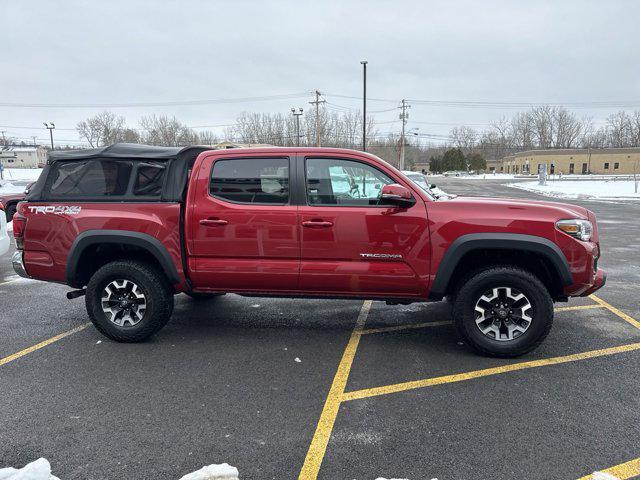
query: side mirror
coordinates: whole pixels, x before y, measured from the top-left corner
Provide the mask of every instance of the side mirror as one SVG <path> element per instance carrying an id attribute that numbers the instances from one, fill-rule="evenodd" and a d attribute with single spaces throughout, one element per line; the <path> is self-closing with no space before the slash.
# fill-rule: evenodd
<path id="1" fill-rule="evenodd" d="M 391 204 L 406 208 L 411 206 L 417 202 L 413 197 L 410 190 L 399 184 L 389 184 L 382 187 L 381 196 L 381 201 L 387 204 Z"/>

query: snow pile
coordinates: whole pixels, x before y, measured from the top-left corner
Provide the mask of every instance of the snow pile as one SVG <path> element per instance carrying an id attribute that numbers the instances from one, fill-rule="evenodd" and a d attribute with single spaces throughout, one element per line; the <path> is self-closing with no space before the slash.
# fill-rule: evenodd
<path id="1" fill-rule="evenodd" d="M 557 181 L 547 182 L 547 185 L 539 185 L 538 182 L 527 182 L 508 184 L 507 186 L 559 198 L 580 199 L 619 200 L 619 199 L 632 200 L 640 200 L 640 188 L 638 193 L 634 192 L 634 181 L 589 180 L 579 181 L 562 181 Z"/>
<path id="2" fill-rule="evenodd" d="M 239 474 L 238 469 L 225 463 L 218 465 L 215 464 L 206 466 L 199 470 L 183 476 L 180 480 L 239 480 Z"/>
<path id="3" fill-rule="evenodd" d="M 4 181 L 5 182 L 0 182 L 0 194 L 9 194 L 20 193 L 24 192 L 26 186 L 22 185 L 14 185 L 14 184 L 10 182 Z"/>
<path id="4" fill-rule="evenodd" d="M 28 464 L 21 469 L 9 468 L 0 468 L 0 480 L 60 480 L 51 474 L 51 467 L 48 461 L 44 457 Z"/>
<path id="5" fill-rule="evenodd" d="M 4 179 L 9 181 L 13 180 L 22 181 L 36 181 L 39 177 L 43 169 L 36 168 L 32 169 L 9 168 L 5 168 L 3 174 Z"/>

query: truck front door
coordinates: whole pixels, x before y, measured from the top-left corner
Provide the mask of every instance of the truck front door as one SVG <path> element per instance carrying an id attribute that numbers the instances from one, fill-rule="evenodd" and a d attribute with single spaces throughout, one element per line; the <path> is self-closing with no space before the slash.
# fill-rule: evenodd
<path id="1" fill-rule="evenodd" d="M 426 296 L 430 252 L 428 227 L 425 203 L 418 197 L 414 205 L 408 208 L 401 208 L 382 202 L 381 188 L 386 184 L 398 183 L 392 174 L 362 160 L 326 156 L 306 157 L 302 165 L 306 194 L 306 204 L 300 206 L 301 258 L 300 288 L 306 292 L 319 294 L 385 297 Z"/>
<path id="2" fill-rule="evenodd" d="M 209 156 L 202 163 L 195 182 L 190 186 L 186 231 L 191 233 L 188 248 L 189 268 L 192 282 L 195 290 L 211 290 L 245 292 L 284 292 L 296 290 L 298 285 L 300 247 L 298 233 L 297 206 L 292 205 L 290 191 L 291 160 L 288 156 L 276 155 L 249 156 L 237 154 L 226 157 Z"/>

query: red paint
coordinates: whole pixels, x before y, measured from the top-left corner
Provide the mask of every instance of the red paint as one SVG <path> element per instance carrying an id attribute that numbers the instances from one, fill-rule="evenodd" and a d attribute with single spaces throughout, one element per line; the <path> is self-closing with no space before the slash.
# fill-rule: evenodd
<path id="1" fill-rule="evenodd" d="M 522 200 L 459 197 L 448 201 L 434 201 L 397 170 L 378 158 L 361 152 L 338 149 L 263 148 L 203 152 L 196 161 L 189 182 L 184 223 L 188 273 L 194 289 L 289 295 L 313 295 L 367 297 L 405 297 L 409 299 L 426 299 L 444 254 L 453 241 L 465 234 L 496 232 L 520 233 L 547 238 L 558 245 L 568 260 L 575 283 L 564 290 L 567 295 L 586 295 L 603 283 L 603 271 L 593 269 L 594 258 L 599 252 L 597 227 L 593 213 L 581 207 L 559 203 Z M 277 206 L 236 204 L 209 195 L 209 179 L 214 162 L 222 158 L 285 156 L 337 157 L 372 164 L 393 179 L 396 184 L 384 186 L 384 192 L 404 198 L 413 198 L 416 202 L 406 207 L 351 207 L 296 205 Z M 90 203 L 70 202 L 83 208 L 78 215 L 35 214 L 28 211 L 26 202 L 19 205 L 19 215 L 25 217 L 24 244 L 26 271 L 35 278 L 64 283 L 67 254 L 78 233 L 92 229 L 126 230 L 150 234 L 166 247 L 182 279 L 175 287 L 179 292 L 187 288 L 181 257 L 179 203 Z M 592 242 L 581 242 L 554 228 L 557 220 L 578 217 L 592 220 L 595 230 Z M 295 186 L 295 175 L 291 167 L 291 192 Z"/>

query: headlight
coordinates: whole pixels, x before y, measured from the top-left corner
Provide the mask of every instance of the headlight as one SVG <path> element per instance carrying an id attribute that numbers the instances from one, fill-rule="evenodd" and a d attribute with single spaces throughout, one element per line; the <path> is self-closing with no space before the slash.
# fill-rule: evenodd
<path id="1" fill-rule="evenodd" d="M 567 220 L 561 220 L 556 223 L 556 227 L 560 230 L 570 235 L 583 241 L 589 241 L 593 233 L 593 227 L 590 221 L 579 219 L 571 219 Z"/>

